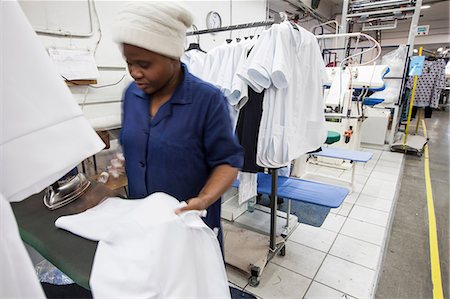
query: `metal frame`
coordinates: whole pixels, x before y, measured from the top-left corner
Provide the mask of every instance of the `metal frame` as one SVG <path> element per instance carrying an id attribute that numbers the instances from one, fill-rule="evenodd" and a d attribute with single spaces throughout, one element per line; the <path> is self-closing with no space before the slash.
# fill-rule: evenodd
<path id="1" fill-rule="evenodd" d="M 389 109 L 394 109 L 393 119 L 389 136 L 389 145 L 393 144 L 395 134 L 401 122 L 401 110 L 403 104 L 402 100 L 404 96 L 406 84 L 406 79 L 408 70 L 409 58 L 408 54 L 406 59 L 405 59 L 403 72 L 402 77 L 390 77 L 388 76 L 384 79 L 391 79 L 402 80 L 399 96 L 397 103 L 394 103 L 392 107 L 387 106 L 384 108 Z M 334 53 L 331 51 L 344 51 L 347 49 L 342 47 L 340 48 L 332 48 L 322 49 L 322 56 L 325 57 L 329 53 Z M 394 49 L 399 47 L 396 45 L 392 45 L 388 46 L 381 46 L 381 49 Z M 408 53 L 409 53 L 412 47 L 408 44 L 406 45 Z M 366 46 L 361 47 L 357 47 L 361 50 L 371 48 Z M 362 60 L 362 56 L 364 54 L 363 52 L 360 59 Z M 355 49 L 353 46 L 349 49 Z M 336 117 L 336 114 L 331 116 Z"/>
<path id="2" fill-rule="evenodd" d="M 277 244 L 276 241 L 277 215 L 277 203 L 278 197 L 277 193 L 278 187 L 278 169 L 269 169 L 272 177 L 270 213 L 271 220 L 270 221 L 270 237 L 269 252 L 267 260 L 267 264 L 277 254 L 285 255 L 285 249 L 286 243 L 284 242 Z M 190 32 L 186 32 L 186 36 L 190 36 L 203 34 L 220 32 L 257 27 L 268 26 L 287 20 L 287 15 L 281 11 L 274 20 L 270 20 L 243 24 L 234 25 L 212 29 L 200 30 Z M 259 285 L 259 277 L 262 270 L 258 267 L 252 267 L 251 272 L 251 276 L 249 280 L 250 285 L 255 286 Z M 289 229 L 289 223 L 291 202 L 289 200 L 288 204 L 288 208 L 286 220 L 286 225 L 288 231 Z M 287 236 L 283 236 L 284 240 Z"/>
<path id="3" fill-rule="evenodd" d="M 409 0 L 385 0 L 373 2 L 365 1 L 360 1 L 344 0 L 343 2 L 341 22 L 341 33 L 346 33 L 347 29 L 348 21 L 354 18 L 373 15 L 374 16 L 386 14 L 393 14 L 401 12 L 413 12 L 411 20 L 410 30 L 409 32 L 407 44 L 409 45 L 408 57 L 413 55 L 414 42 L 422 4 L 422 0 L 417 0 L 413 1 Z M 398 6 L 394 8 L 378 10 L 375 8 L 386 7 L 393 7 Z M 401 7 L 405 5 L 412 5 L 408 7 Z M 397 19 L 405 19 L 405 17 L 401 17 Z M 381 15 L 379 18 L 383 18 Z"/>
<path id="4" fill-rule="evenodd" d="M 218 28 L 201 30 L 188 32 L 187 31 L 186 36 L 199 35 L 203 34 L 212 33 L 242 29 L 253 28 L 258 27 L 269 26 L 273 24 L 279 23 L 279 21 L 277 20 L 267 20 L 269 21 L 264 21 L 248 23 L 236 25 L 232 25 Z"/>

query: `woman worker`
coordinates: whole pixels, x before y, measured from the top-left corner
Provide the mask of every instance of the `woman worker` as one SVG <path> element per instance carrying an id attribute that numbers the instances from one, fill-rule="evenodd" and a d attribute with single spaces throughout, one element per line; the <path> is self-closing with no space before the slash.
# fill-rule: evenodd
<path id="1" fill-rule="evenodd" d="M 231 185 L 243 163 L 243 151 L 233 134 L 225 97 L 217 88 L 192 75 L 180 61 L 184 46 L 186 29 L 192 25 L 192 16 L 186 9 L 172 2 L 149 2 L 135 1 L 127 6 L 119 13 L 113 32 L 114 40 L 119 43 L 128 66 L 129 72 L 134 80 L 125 91 L 123 101 L 123 118 L 120 139 L 124 152 L 130 198 L 141 198 L 158 191 L 167 193 L 181 201 L 187 201 L 187 206 L 177 211 L 207 209 L 206 224 L 213 229 L 219 229 L 219 241 L 221 241 L 220 221 L 221 203 L 218 199 Z"/>

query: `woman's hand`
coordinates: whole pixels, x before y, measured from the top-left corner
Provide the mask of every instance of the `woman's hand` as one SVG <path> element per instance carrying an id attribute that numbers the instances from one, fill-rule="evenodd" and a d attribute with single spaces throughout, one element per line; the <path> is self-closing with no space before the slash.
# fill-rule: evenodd
<path id="1" fill-rule="evenodd" d="M 187 201 L 187 205 L 176 210 L 176 214 L 181 214 L 179 213 L 185 212 L 191 210 L 197 210 L 199 211 L 206 210 L 207 206 L 206 200 L 203 198 L 199 197 L 195 197 L 188 200 Z"/>

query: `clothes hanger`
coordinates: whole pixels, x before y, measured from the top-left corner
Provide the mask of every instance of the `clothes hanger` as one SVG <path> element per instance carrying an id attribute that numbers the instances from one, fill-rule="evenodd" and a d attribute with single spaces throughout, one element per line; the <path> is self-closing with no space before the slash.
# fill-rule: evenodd
<path id="1" fill-rule="evenodd" d="M 186 51 L 195 50 L 197 50 L 201 52 L 206 53 L 205 51 L 201 49 L 199 44 L 197 43 L 190 43 L 188 49 L 186 49 Z"/>
<path id="2" fill-rule="evenodd" d="M 197 42 L 191 43 L 190 43 L 187 49 L 185 50 L 188 51 L 193 50 L 197 50 L 201 52 L 206 53 L 202 48 L 201 50 L 200 43 L 200 37 L 197 33 Z M 194 23 L 192 26 L 192 27 L 194 31 L 198 31 L 198 29 Z"/>

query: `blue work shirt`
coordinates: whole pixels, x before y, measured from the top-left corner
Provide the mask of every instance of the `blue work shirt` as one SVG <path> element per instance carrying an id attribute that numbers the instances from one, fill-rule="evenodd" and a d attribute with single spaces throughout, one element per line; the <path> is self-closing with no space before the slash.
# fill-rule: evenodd
<path id="1" fill-rule="evenodd" d="M 143 198 L 155 192 L 164 192 L 182 201 L 198 196 L 214 168 L 224 163 L 240 169 L 243 163 L 243 150 L 233 133 L 227 108 L 226 100 L 220 90 L 210 84 L 203 81 L 189 73 L 186 66 L 182 63 L 183 78 L 170 99 L 160 107 L 155 116 L 151 119 L 150 114 L 151 96 L 147 94 L 136 86 L 134 82 L 130 84 L 125 92 L 123 102 L 123 117 L 120 138 L 126 162 L 126 171 L 128 179 L 129 198 Z M 221 203 L 219 199 L 208 208 L 205 222 L 212 228 L 220 228 Z"/>

